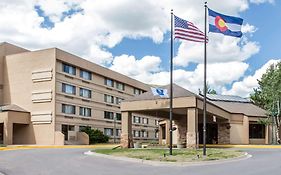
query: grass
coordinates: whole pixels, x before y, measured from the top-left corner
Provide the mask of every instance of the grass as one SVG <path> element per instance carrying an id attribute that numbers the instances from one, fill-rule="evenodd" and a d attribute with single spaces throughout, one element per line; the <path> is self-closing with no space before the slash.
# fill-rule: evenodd
<path id="1" fill-rule="evenodd" d="M 167 149 L 123 149 L 119 148 L 121 149 L 95 149 L 94 152 L 104 154 L 122 157 L 137 158 L 137 159 L 150 160 L 156 161 L 177 162 L 193 162 L 198 161 L 219 160 L 233 158 L 238 157 L 243 155 L 244 153 L 240 151 L 231 149 L 215 149 L 211 148 L 207 149 L 207 157 L 203 157 L 202 154 L 202 149 L 197 150 L 193 149 L 174 149 L 173 151 L 173 155 L 169 157 L 169 150 Z"/>

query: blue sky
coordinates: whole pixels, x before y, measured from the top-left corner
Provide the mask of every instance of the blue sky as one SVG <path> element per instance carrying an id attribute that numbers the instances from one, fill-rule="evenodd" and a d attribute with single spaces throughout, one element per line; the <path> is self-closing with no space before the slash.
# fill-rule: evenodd
<path id="1" fill-rule="evenodd" d="M 102 1 L 80 0 L 27 0 L 17 1 L 1 0 L 0 5 L 0 26 L 0 40 L 10 42 L 32 50 L 42 49 L 52 47 L 58 47 L 96 63 L 146 83 L 164 85 L 169 83 L 170 35 L 170 9 L 173 8 L 176 15 L 192 22 L 203 31 L 204 17 L 203 0 L 164 0 L 160 1 L 144 0 L 137 1 L 128 0 Z M 225 94 L 248 96 L 258 84 L 256 80 L 260 78 L 270 64 L 280 61 L 281 53 L 278 45 L 280 37 L 281 22 L 279 18 L 281 14 L 281 2 L 276 0 L 233 0 L 229 2 L 218 0 L 213 0 L 208 2 L 209 7 L 216 11 L 229 15 L 239 16 L 244 19 L 243 27 L 244 37 L 240 39 L 228 37 L 218 34 L 209 34 L 210 42 L 208 46 L 208 84 L 220 93 Z M 196 92 L 203 86 L 203 45 L 190 42 L 176 40 L 174 47 L 174 79 L 176 83 L 185 88 Z"/>

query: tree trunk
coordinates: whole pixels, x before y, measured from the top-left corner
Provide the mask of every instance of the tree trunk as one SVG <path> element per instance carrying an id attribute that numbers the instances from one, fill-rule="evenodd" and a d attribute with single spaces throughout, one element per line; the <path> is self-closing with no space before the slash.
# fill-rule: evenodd
<path id="1" fill-rule="evenodd" d="M 280 122 L 279 117 L 276 116 L 275 118 L 276 126 L 276 139 L 278 144 L 281 144 L 280 135 Z"/>

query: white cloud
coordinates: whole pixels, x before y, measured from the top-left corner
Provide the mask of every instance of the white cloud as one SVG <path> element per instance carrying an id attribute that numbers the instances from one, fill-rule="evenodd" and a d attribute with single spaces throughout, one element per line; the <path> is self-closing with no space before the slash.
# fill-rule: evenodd
<path id="1" fill-rule="evenodd" d="M 161 61 L 159 57 L 151 56 L 146 56 L 141 59 L 137 59 L 133 56 L 123 55 L 114 58 L 113 65 L 109 68 L 111 69 L 136 79 L 143 82 L 150 84 L 154 84 L 163 85 L 169 84 L 170 78 L 169 80 L 170 72 L 161 70 L 160 65 Z M 207 80 L 210 86 L 214 87 L 215 85 L 219 90 L 224 84 L 228 84 L 240 78 L 248 68 L 248 64 L 241 62 L 230 62 L 226 63 L 217 63 L 209 64 L 207 68 L 208 78 Z M 195 92 L 200 88 L 202 89 L 203 83 L 203 64 L 199 64 L 194 71 L 187 71 L 183 69 L 174 69 L 174 82 L 181 86 L 186 88 Z"/>
<path id="2" fill-rule="evenodd" d="M 169 72 L 161 69 L 160 64 L 162 60 L 158 57 L 154 56 L 146 56 L 140 59 L 127 55 L 125 49 L 123 55 L 117 57 L 108 51 L 108 48 L 113 48 L 117 45 L 125 38 L 139 39 L 146 38 L 150 39 L 157 44 L 164 42 L 164 36 L 170 29 L 170 8 L 174 9 L 175 14 L 181 17 L 189 20 L 196 24 L 199 28 L 203 29 L 204 9 L 203 5 L 205 0 L 165 0 L 161 1 L 141 0 L 137 1 L 125 0 L 106 0 L 100 1 L 82 0 L 0 0 L 0 40 L 14 43 L 32 49 L 39 49 L 49 47 L 59 47 L 96 63 L 103 65 L 108 65 L 112 63 L 111 69 L 148 83 L 159 84 L 165 84 L 169 83 Z M 212 34 L 208 46 L 208 59 L 209 63 L 208 70 L 208 81 L 211 86 L 217 86 L 220 88 L 227 84 L 237 81 L 244 73 L 248 65 L 242 62 L 260 51 L 259 44 L 246 37 L 241 40 L 220 35 Z M 175 82 L 187 88 L 197 91 L 197 89 L 202 87 L 203 75 L 202 67 L 203 55 L 203 45 L 185 42 L 181 42 L 175 61 L 176 65 L 187 66 L 191 61 L 198 64 L 194 71 L 187 71 L 183 68 L 175 70 Z M 256 3 L 273 2 L 262 0 L 257 1 L 249 0 L 232 0 L 231 3 L 219 0 L 212 0 L 207 4 L 211 8 L 224 14 L 239 16 L 239 13 L 248 9 L 250 3 Z M 34 6 L 38 6 L 43 10 L 44 16 L 48 17 L 54 26 L 50 28 L 42 28 L 40 23 L 44 22 L 44 18 L 38 15 Z M 247 33 L 251 35 L 256 31 L 256 27 L 246 23 L 242 28 L 243 32 Z M 71 9 L 83 9 L 83 11 L 61 19 Z M 232 70 L 233 66 L 237 69 Z"/>
<path id="3" fill-rule="evenodd" d="M 269 2 L 267 3 L 273 3 L 276 1 L 274 0 L 250 0 L 251 3 L 260 4 Z"/>
<path id="4" fill-rule="evenodd" d="M 250 41 L 240 42 L 240 39 L 221 35 L 219 34 L 209 34 L 209 42 L 207 46 L 207 59 L 209 63 L 224 62 L 238 61 L 242 61 L 246 60 L 255 54 L 259 52 L 260 47 L 259 47 L 258 43 Z M 195 44 L 187 41 L 188 42 L 182 42 L 178 50 L 178 54 L 174 59 L 176 65 L 183 66 L 187 66 L 190 62 L 198 63 L 202 63 L 204 56 L 204 44 L 200 43 Z"/>
<path id="5" fill-rule="evenodd" d="M 279 61 L 281 61 L 281 59 L 277 60 L 270 60 L 259 69 L 255 71 L 254 75 L 250 75 L 246 77 L 241 81 L 236 81 L 238 82 L 233 83 L 232 88 L 229 90 L 228 90 L 224 88 L 222 93 L 228 95 L 237 95 L 245 97 L 249 96 L 249 94 L 253 92 L 253 88 L 259 87 L 258 86 L 258 79 L 261 79 L 262 75 L 263 74 L 264 74 L 269 67 L 269 66 L 278 62 Z"/>

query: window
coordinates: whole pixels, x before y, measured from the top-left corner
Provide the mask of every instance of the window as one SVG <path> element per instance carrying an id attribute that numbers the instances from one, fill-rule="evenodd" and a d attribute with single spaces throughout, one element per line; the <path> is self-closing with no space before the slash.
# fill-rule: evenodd
<path id="1" fill-rule="evenodd" d="M 76 75 L 76 68 L 73 66 L 66 64 L 63 63 L 63 72 L 73 75 Z"/>
<path id="2" fill-rule="evenodd" d="M 75 86 L 63 83 L 62 84 L 62 92 L 69 94 L 75 95 L 76 93 L 76 87 Z"/>
<path id="3" fill-rule="evenodd" d="M 104 128 L 104 134 L 108 136 L 113 136 L 113 129 L 111 128 Z"/>
<path id="4" fill-rule="evenodd" d="M 133 121 L 135 123 L 140 123 L 140 117 L 134 116 Z"/>
<path id="5" fill-rule="evenodd" d="M 91 117 L 91 108 L 84 107 L 80 107 L 79 110 L 79 114 L 80 116 Z"/>
<path id="6" fill-rule="evenodd" d="M 116 129 L 116 136 L 121 136 L 121 129 Z"/>
<path id="7" fill-rule="evenodd" d="M 143 124 L 148 124 L 148 118 L 143 118 L 142 121 Z"/>
<path id="8" fill-rule="evenodd" d="M 62 104 L 62 113 L 69 114 L 75 114 L 75 106 L 73 105 Z"/>
<path id="9" fill-rule="evenodd" d="M 119 91 L 120 90 L 124 91 L 125 90 L 125 86 L 124 83 L 118 82 L 116 82 L 116 87 Z"/>
<path id="10" fill-rule="evenodd" d="M 157 120 L 155 120 L 155 125 L 158 126 L 159 125 L 159 121 Z"/>
<path id="11" fill-rule="evenodd" d="M 81 132 L 86 129 L 86 126 L 79 126 L 79 131 Z"/>
<path id="12" fill-rule="evenodd" d="M 142 131 L 142 137 L 147 138 L 148 136 L 148 131 Z"/>
<path id="13" fill-rule="evenodd" d="M 116 120 L 121 121 L 121 114 L 120 113 L 116 113 Z"/>
<path id="14" fill-rule="evenodd" d="M 105 111 L 104 112 L 104 117 L 105 119 L 109 119 L 113 120 L 113 119 L 114 115 L 113 117 L 113 112 Z"/>
<path id="15" fill-rule="evenodd" d="M 156 138 L 160 137 L 159 136 L 158 132 L 155 132 L 155 136 L 154 134 L 155 138 Z"/>
<path id="16" fill-rule="evenodd" d="M 112 87 L 114 87 L 114 81 L 112 79 L 106 78 L 105 79 L 105 85 Z"/>
<path id="17" fill-rule="evenodd" d="M 265 126 L 261 124 L 249 124 L 249 138 L 252 139 L 264 139 L 265 137 Z"/>
<path id="18" fill-rule="evenodd" d="M 105 94 L 104 97 L 104 101 L 108 103 L 114 103 L 114 97 L 110 95 Z"/>
<path id="19" fill-rule="evenodd" d="M 117 97 L 116 98 L 116 104 L 120 104 L 123 99 L 124 101 L 124 99 Z"/>
<path id="20" fill-rule="evenodd" d="M 141 90 L 136 88 L 134 88 L 134 94 L 136 95 L 140 95 L 141 94 Z"/>
<path id="21" fill-rule="evenodd" d="M 91 80 L 92 79 L 92 75 L 91 72 L 84 70 L 80 69 L 80 77 L 87 80 Z"/>
<path id="22" fill-rule="evenodd" d="M 134 130 L 133 133 L 134 133 L 134 137 L 140 137 L 140 131 Z"/>
<path id="23" fill-rule="evenodd" d="M 83 88 L 80 88 L 80 96 L 83 97 L 87 98 L 91 98 L 91 90 Z"/>
<path id="24" fill-rule="evenodd" d="M 73 125 L 68 125 L 68 131 L 75 131 L 75 126 Z"/>

